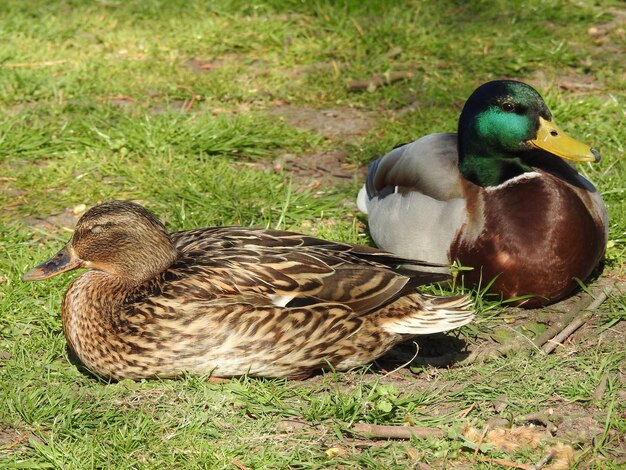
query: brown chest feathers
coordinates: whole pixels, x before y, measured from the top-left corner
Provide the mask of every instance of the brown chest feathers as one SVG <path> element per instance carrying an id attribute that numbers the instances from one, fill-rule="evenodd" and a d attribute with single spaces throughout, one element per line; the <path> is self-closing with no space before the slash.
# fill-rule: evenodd
<path id="1" fill-rule="evenodd" d="M 472 232 L 471 227 L 465 227 L 460 231 L 451 247 L 450 259 L 458 259 L 462 265 L 476 267 L 466 275 L 472 283 L 484 286 L 495 278 L 492 289 L 507 298 L 529 295 L 536 296 L 522 301 L 524 307 L 533 307 L 558 300 L 570 293 L 578 286 L 576 279 L 585 280 L 598 264 L 604 252 L 607 236 L 602 213 L 594 204 L 591 193 L 585 189 L 572 186 L 547 173 L 541 172 L 506 187 L 506 191 L 481 188 L 466 182 L 466 191 L 472 194 L 468 201 L 480 200 L 482 230 L 474 231 L 472 238 L 466 235 Z"/>

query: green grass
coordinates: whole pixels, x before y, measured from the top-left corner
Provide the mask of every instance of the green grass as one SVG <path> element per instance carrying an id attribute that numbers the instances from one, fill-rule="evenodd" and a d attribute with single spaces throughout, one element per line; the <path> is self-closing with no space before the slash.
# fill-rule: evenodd
<path id="1" fill-rule="evenodd" d="M 286 228 L 351 242 L 369 243 L 353 202 L 361 181 L 358 176 L 318 185 L 316 174 L 276 166 L 273 161 L 293 154 L 308 162 L 328 152 L 341 152 L 354 170 L 396 145 L 428 133 L 454 130 L 462 103 L 477 85 L 494 78 L 514 78 L 531 82 L 541 91 L 561 128 L 602 151 L 601 164 L 578 166 L 600 188 L 609 209 L 610 237 L 603 277 L 623 280 L 626 251 L 626 162 L 626 72 L 624 64 L 624 10 L 622 2 L 534 0 L 521 7 L 505 1 L 417 1 L 395 2 L 266 0 L 262 1 L 6 1 L 0 3 L 0 215 L 0 446 L 0 468 L 253 468 L 406 468 L 421 462 L 440 467 L 501 468 L 493 459 L 532 465 L 544 457 L 547 444 L 509 454 L 486 447 L 477 455 L 461 436 L 464 425 L 482 430 L 495 416 L 522 425 L 521 416 L 551 408 L 559 430 L 554 440 L 574 446 L 580 467 L 619 468 L 624 462 L 623 436 L 626 432 L 623 331 L 626 296 L 619 291 L 600 307 L 595 325 L 579 341 L 550 356 L 521 355 L 448 370 L 416 367 L 402 380 L 367 368 L 344 374 L 328 374 L 302 382 L 243 378 L 216 385 L 201 378 L 106 384 L 81 374 L 67 359 L 59 315 L 60 303 L 71 274 L 42 283 L 22 283 L 21 274 L 59 248 L 72 229 L 38 223 L 34 220 L 113 198 L 137 199 L 157 213 L 172 230 L 227 224 Z M 276 115 L 284 105 L 317 110 L 350 108 L 374 117 L 371 129 L 360 133 L 323 135 L 310 128 L 298 128 Z M 446 430 L 443 438 L 379 441 L 354 438 L 347 429 L 355 423 L 431 426 Z M 511 314 L 506 305 L 476 294 L 479 321 L 463 330 L 469 342 L 507 330 Z M 346 83 L 388 71 L 411 71 L 413 78 L 361 94 L 348 91 Z M 280 423 L 287 419 L 318 423 L 321 427 L 285 430 Z M 593 395 L 604 376 L 607 390 L 597 401 Z M 505 398 L 503 412 L 493 407 Z M 414 111 L 397 113 L 411 104 Z"/>

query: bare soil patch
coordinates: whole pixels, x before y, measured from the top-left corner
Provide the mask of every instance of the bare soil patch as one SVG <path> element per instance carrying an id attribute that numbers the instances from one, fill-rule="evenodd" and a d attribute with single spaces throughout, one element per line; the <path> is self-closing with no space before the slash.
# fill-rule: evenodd
<path id="1" fill-rule="evenodd" d="M 269 115 L 278 117 L 283 119 L 289 124 L 295 127 L 311 130 L 320 134 L 326 138 L 332 140 L 342 141 L 351 137 L 362 135 L 372 128 L 376 124 L 376 119 L 374 113 L 347 107 L 318 110 L 290 105 L 276 107 L 268 110 Z"/>
<path id="2" fill-rule="evenodd" d="M 8 427 L 6 428 L 0 428 L 0 449 L 8 450 L 17 446 L 28 440 L 29 436 L 27 433 L 20 432 L 19 430 L 12 428 Z"/>
<path id="3" fill-rule="evenodd" d="M 273 165 L 279 164 L 286 170 L 298 177 L 314 180 L 333 182 L 340 181 L 349 182 L 355 178 L 365 177 L 365 173 L 364 168 L 360 168 L 346 161 L 348 154 L 346 151 L 323 152 L 307 153 L 302 157 L 292 154 L 284 154 L 275 161 Z"/>
<path id="4" fill-rule="evenodd" d="M 604 47 L 610 51 L 624 51 L 626 43 L 626 10 L 616 8 L 608 9 L 608 13 L 614 17 L 608 22 L 598 24 L 593 26 L 588 29 L 588 33 L 593 39 L 597 46 Z"/>
<path id="5" fill-rule="evenodd" d="M 572 68 L 560 70 L 558 74 L 551 74 L 547 73 L 543 70 L 538 70 L 530 77 L 524 80 L 538 89 L 547 88 L 556 85 L 561 89 L 576 95 L 591 93 L 600 91 L 604 89 L 603 83 L 593 74 L 589 74 L 581 73 Z"/>
<path id="6" fill-rule="evenodd" d="M 54 233 L 58 233 L 62 231 L 73 231 L 76 224 L 80 216 L 86 209 L 83 204 L 72 208 L 67 208 L 60 212 L 51 214 L 47 216 L 28 216 L 23 219 L 24 224 L 41 230 L 47 232 Z"/>
<path id="7" fill-rule="evenodd" d="M 272 161 L 248 162 L 244 164 L 267 171 L 279 172 L 286 172 L 292 175 L 300 189 L 332 188 L 338 184 L 352 183 L 354 181 L 364 181 L 368 168 L 349 162 L 349 153 L 346 149 L 346 144 L 372 129 L 377 121 L 374 113 L 353 108 L 338 108 L 319 110 L 288 105 L 280 105 L 271 108 L 267 111 L 270 116 L 274 116 L 284 120 L 292 126 L 317 132 L 336 144 L 337 150 L 310 152 L 299 155 L 288 153 L 280 155 Z"/>

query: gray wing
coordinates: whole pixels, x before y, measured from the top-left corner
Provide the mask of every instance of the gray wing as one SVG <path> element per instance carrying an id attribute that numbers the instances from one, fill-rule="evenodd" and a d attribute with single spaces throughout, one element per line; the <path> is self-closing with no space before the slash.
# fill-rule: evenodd
<path id="1" fill-rule="evenodd" d="M 441 200 L 450 199 L 463 196 L 460 187 L 458 165 L 457 140 L 455 133 L 439 133 L 425 136 L 411 143 L 397 148 L 370 164 L 365 186 L 368 197 L 372 198 L 389 192 L 391 188 L 398 192 L 410 190 Z"/>
<path id="2" fill-rule="evenodd" d="M 422 284 L 448 279 L 447 273 L 433 272 L 433 268 L 446 270 L 444 266 L 402 259 L 375 248 L 330 241 L 290 232 L 240 227 L 210 227 L 186 232 L 176 232 L 171 236 L 183 257 L 168 270 L 170 286 L 174 285 L 177 277 L 183 279 L 187 285 L 184 290 L 186 297 L 192 299 L 194 291 L 202 299 L 237 297 L 247 296 L 250 301 L 254 295 L 257 303 L 284 307 L 334 303 L 348 307 L 357 314 L 366 313 L 389 303 Z"/>
<path id="3" fill-rule="evenodd" d="M 457 137 L 454 132 L 428 135 L 408 144 L 393 150 L 370 165 L 366 182 L 358 195 L 357 203 L 361 211 L 368 214 L 370 234 L 378 246 L 399 256 L 439 263 L 449 263 L 449 248 L 454 237 L 466 221 L 465 201 L 458 164 Z"/>

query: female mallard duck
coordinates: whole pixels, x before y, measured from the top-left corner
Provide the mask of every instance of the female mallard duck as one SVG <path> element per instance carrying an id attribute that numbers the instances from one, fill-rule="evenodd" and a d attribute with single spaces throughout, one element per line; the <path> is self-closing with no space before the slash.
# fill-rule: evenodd
<path id="1" fill-rule="evenodd" d="M 127 201 L 113 201 L 95 206 L 81 217 L 71 240 L 58 254 L 24 274 L 24 280 L 41 280 L 75 268 L 93 269 L 77 278 L 66 292 L 62 307 L 63 329 L 71 350 L 93 373 L 109 379 L 171 377 L 189 373 L 226 377 L 243 375 L 281 377 L 304 377 L 327 365 L 341 371 L 374 360 L 396 344 L 413 336 L 450 330 L 470 322 L 474 315 L 466 296 L 438 297 L 417 293 L 414 287 L 446 276 L 418 270 L 425 264 L 403 260 L 377 249 L 327 241 L 289 232 L 236 227 L 212 227 L 168 234 L 162 223 L 143 207 Z M 393 269 L 401 263 L 409 266 L 405 269 Z"/>
<path id="2" fill-rule="evenodd" d="M 598 152 L 564 134 L 556 125 L 542 98 L 531 86 L 515 81 L 493 81 L 480 86 L 466 102 L 459 120 L 458 134 L 433 134 L 397 148 L 371 164 L 365 185 L 358 195 L 359 209 L 368 214 L 370 233 L 377 245 L 399 256 L 439 263 L 459 262 L 475 269 L 466 274 L 466 280 L 475 285 L 495 280 L 490 288 L 508 298 L 531 295 L 522 304 L 529 308 L 553 302 L 572 292 L 577 286 L 576 279 L 585 280 L 600 261 L 606 246 L 608 230 L 607 213 L 602 198 L 593 185 L 562 158 L 583 162 L 597 162 L 601 158 Z"/>

